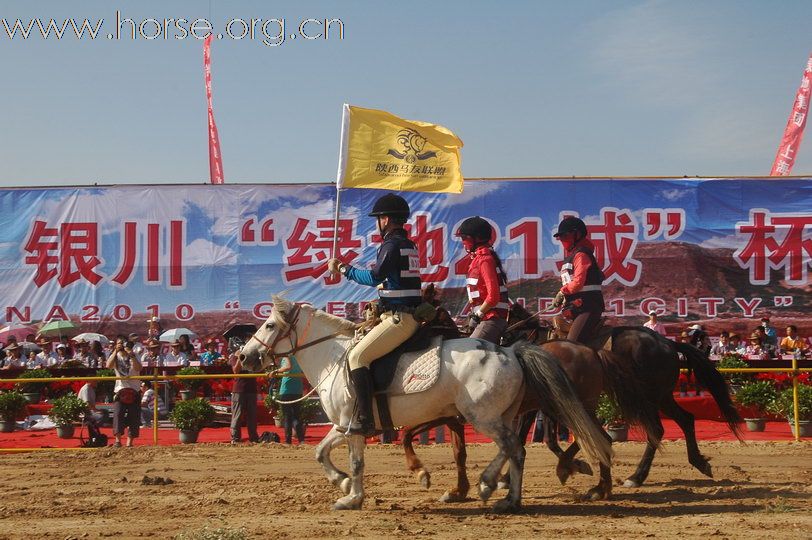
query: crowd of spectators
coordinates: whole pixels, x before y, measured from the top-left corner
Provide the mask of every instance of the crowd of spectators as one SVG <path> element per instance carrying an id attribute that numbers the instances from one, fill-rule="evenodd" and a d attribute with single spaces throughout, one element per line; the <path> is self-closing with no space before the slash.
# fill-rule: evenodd
<path id="1" fill-rule="evenodd" d="M 810 353 L 810 343 L 798 334 L 797 325 L 786 325 L 783 337 L 779 336 L 778 330 L 770 324 L 770 318 L 766 316 L 761 318 L 761 324 L 744 336 L 725 330 L 720 331 L 717 339 L 713 340 L 700 324 L 692 324 L 680 332 L 676 340 L 694 345 L 713 356 L 720 357 L 734 352 L 746 358 L 765 360 L 779 358 L 785 355 L 792 355 L 801 358 L 807 357 Z M 652 311 L 643 326 L 666 336 L 666 328 L 658 319 L 656 312 Z"/>

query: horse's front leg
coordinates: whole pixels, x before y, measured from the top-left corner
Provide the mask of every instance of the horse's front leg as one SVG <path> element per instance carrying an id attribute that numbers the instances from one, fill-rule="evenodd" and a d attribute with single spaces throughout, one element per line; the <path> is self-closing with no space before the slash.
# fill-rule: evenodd
<path id="1" fill-rule="evenodd" d="M 338 499 L 333 506 L 333 510 L 356 510 L 361 509 L 364 498 L 363 482 L 364 466 L 364 452 L 366 444 L 366 439 L 361 435 L 348 435 L 346 438 L 349 448 L 350 467 L 351 471 L 350 490 L 348 494 Z"/>
<path id="2" fill-rule="evenodd" d="M 335 448 L 346 442 L 344 434 L 337 431 L 335 424 L 328 433 L 317 446 L 315 453 L 317 461 L 321 464 L 329 481 L 338 488 L 345 494 L 350 493 L 350 480 L 347 474 L 336 467 L 331 460 L 331 452 Z"/>

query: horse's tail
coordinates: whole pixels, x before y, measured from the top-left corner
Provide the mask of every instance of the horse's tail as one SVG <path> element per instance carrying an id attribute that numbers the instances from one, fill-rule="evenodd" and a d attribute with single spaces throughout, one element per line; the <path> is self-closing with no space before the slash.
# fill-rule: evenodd
<path id="1" fill-rule="evenodd" d="M 539 407 L 545 415 L 567 425 L 578 438 L 579 445 L 590 457 L 599 461 L 604 465 L 611 466 L 612 451 L 610 442 L 604 433 L 588 414 L 556 358 L 551 354 L 534 345 L 524 342 L 518 342 L 513 349 L 523 369 L 526 382 L 538 400 Z"/>
<path id="2" fill-rule="evenodd" d="M 730 429 L 738 439 L 742 440 L 740 425 L 743 421 L 730 398 L 729 389 L 724 379 L 709 360 L 708 356 L 694 346 L 684 343 L 675 343 L 676 349 L 683 355 L 699 382 L 710 391 Z"/>
<path id="3" fill-rule="evenodd" d="M 605 377 L 605 391 L 617 404 L 625 421 L 638 426 L 645 432 L 649 443 L 657 447 L 660 447 L 660 439 L 657 435 L 660 428 L 658 406 L 647 399 L 644 384 L 636 373 L 622 364 L 612 352 L 603 349 L 596 352 L 601 362 Z"/>

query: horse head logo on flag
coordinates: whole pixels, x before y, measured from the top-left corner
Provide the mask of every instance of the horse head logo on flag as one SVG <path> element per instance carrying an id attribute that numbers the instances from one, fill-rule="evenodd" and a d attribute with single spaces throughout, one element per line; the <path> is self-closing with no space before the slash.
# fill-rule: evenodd
<path id="1" fill-rule="evenodd" d="M 400 151 L 393 149 L 388 150 L 388 154 L 412 164 L 418 160 L 423 160 L 438 156 L 434 151 L 423 152 L 427 139 L 414 130 L 409 128 L 405 128 L 400 130 L 397 134 L 396 141 L 400 148 Z"/>

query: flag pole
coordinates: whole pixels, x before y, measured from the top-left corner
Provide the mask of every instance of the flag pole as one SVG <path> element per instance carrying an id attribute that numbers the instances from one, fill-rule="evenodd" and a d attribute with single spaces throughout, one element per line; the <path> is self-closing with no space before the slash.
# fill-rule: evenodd
<path id="1" fill-rule="evenodd" d="M 344 103 L 342 113 L 341 136 L 340 150 L 336 182 L 336 199 L 334 217 L 334 222 L 333 241 L 331 254 L 332 258 L 336 258 L 338 254 L 338 236 L 340 212 L 340 197 L 345 172 L 347 156 L 348 134 L 350 111 L 350 106 Z"/>

